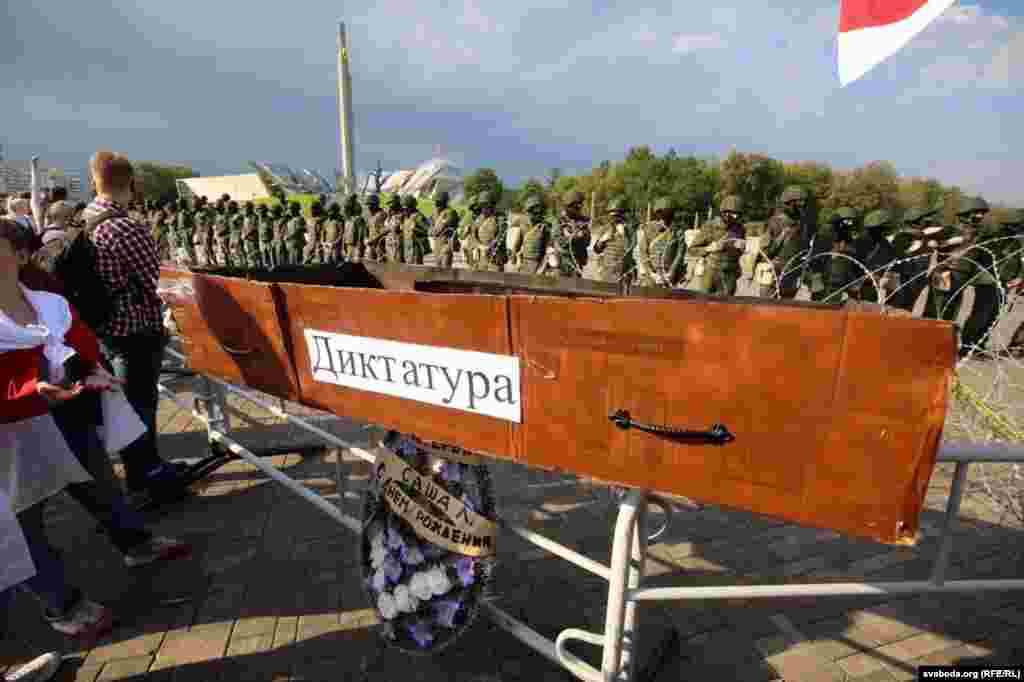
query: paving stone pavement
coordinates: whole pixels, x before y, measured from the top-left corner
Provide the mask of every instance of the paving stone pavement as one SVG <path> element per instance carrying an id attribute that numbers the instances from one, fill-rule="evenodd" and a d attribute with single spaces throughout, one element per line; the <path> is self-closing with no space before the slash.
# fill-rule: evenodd
<path id="1" fill-rule="evenodd" d="M 48 522 L 54 541 L 67 556 L 73 581 L 117 612 L 115 631 L 88 650 L 78 650 L 43 624 L 35 604 L 20 594 L 10 617 L 12 635 L 0 643 L 0 671 L 47 649 L 61 648 L 68 655 L 57 681 L 244 681 L 411 680 L 487 682 L 575 679 L 482 617 L 464 639 L 434 658 L 409 658 L 381 644 L 374 631 L 376 617 L 363 591 L 356 561 L 357 541 L 352 534 L 245 462 L 232 462 L 196 486 L 196 496 L 148 516 L 156 532 L 188 539 L 195 547 L 193 558 L 140 569 L 126 570 L 112 546 L 76 504 L 63 496 L 50 506 Z M 643 666 L 666 634 L 675 631 L 679 641 L 654 679 L 659 681 L 910 680 L 918 664 L 1024 663 L 1024 591 L 982 594 L 844 599 L 753 600 L 644 604 L 641 608 L 640 659 Z M 720 508 L 683 508 L 649 554 L 648 583 L 654 585 L 703 585 L 826 580 L 925 579 L 935 554 L 949 472 L 944 466 L 933 477 L 923 539 L 916 548 L 895 549 Z M 502 535 L 493 591 L 500 607 L 552 639 L 565 627 L 603 630 L 604 582 L 508 534 Z M 495 462 L 494 475 L 503 515 L 607 563 L 614 511 L 607 490 L 560 475 Z M 1024 577 L 1024 549 L 1020 529 L 969 518 L 958 528 L 948 577 Z M 359 516 L 359 483 L 365 479 L 366 466 L 350 456 L 342 458 L 341 469 L 348 474 L 343 503 L 335 481 L 338 450 L 275 456 L 277 468 Z M 161 407 L 161 449 L 170 459 L 193 459 L 206 453 L 205 435 L 189 416 L 166 400 Z M 230 401 L 234 436 L 248 446 L 311 440 L 240 401 Z M 363 437 L 358 427 L 338 421 L 330 429 L 353 440 Z M 600 652 L 582 647 L 573 650 L 596 665 Z M 187 381 L 177 381 L 182 399 L 192 400 Z"/>

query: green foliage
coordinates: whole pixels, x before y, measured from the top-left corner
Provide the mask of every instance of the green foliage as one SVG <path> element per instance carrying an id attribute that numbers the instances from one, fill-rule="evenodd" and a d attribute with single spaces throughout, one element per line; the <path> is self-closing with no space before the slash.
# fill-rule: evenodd
<path id="1" fill-rule="evenodd" d="M 482 168 L 465 178 L 464 187 L 466 196 L 471 196 L 479 193 L 485 191 L 491 192 L 495 200 L 501 205 L 501 201 L 504 190 L 504 185 L 494 170 L 489 168 Z"/>
<path id="2" fill-rule="evenodd" d="M 177 180 L 197 177 L 192 168 L 185 166 L 175 165 L 146 161 L 133 162 L 133 171 L 141 186 L 144 198 L 149 200 L 166 201 L 173 201 L 178 197 Z"/>

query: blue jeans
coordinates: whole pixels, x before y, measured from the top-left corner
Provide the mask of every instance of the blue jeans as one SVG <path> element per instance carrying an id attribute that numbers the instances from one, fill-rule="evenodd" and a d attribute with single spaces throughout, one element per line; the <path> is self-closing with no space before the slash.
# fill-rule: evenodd
<path id="1" fill-rule="evenodd" d="M 44 519 L 45 500 L 19 513 L 17 518 L 24 534 L 32 560 L 35 565 L 37 574 L 15 589 L 25 589 L 42 603 L 48 618 L 53 619 L 66 614 L 82 597 L 81 591 L 65 582 L 64 564 L 58 552 L 49 543 L 45 534 Z M 9 600 L 9 594 L 3 598 Z"/>
<path id="2" fill-rule="evenodd" d="M 126 381 L 123 389 L 127 399 L 147 428 L 147 433 L 119 453 L 125 466 L 127 486 L 134 490 L 146 487 L 146 475 L 164 463 L 158 455 L 156 417 L 159 398 L 157 386 L 162 366 L 166 338 L 162 331 L 154 331 L 123 337 L 107 337 L 102 340 L 103 351 L 110 363 L 115 376 Z"/>
<path id="3" fill-rule="evenodd" d="M 67 408 L 74 408 L 73 402 L 53 412 L 54 419 L 69 447 L 85 470 L 93 477 L 92 481 L 69 484 L 66 491 L 107 529 L 113 544 L 123 553 L 151 539 L 152 535 L 146 528 L 142 516 L 128 506 L 119 487 L 109 458 L 94 426 Z"/>

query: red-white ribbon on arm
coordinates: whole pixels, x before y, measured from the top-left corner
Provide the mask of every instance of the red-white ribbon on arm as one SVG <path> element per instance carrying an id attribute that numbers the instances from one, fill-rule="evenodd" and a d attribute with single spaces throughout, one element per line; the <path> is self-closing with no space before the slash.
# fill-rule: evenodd
<path id="1" fill-rule="evenodd" d="M 838 40 L 838 68 L 841 85 L 844 86 L 856 80 L 900 49 L 957 1 L 955 0 L 842 0 Z"/>

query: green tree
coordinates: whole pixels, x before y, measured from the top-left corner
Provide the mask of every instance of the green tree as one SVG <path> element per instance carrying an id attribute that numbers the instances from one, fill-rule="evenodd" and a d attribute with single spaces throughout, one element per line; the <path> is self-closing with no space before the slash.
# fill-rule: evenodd
<path id="1" fill-rule="evenodd" d="M 835 174 L 827 206 L 833 210 L 842 206 L 849 206 L 859 210 L 863 214 L 881 208 L 898 211 L 900 209 L 898 175 L 890 162 L 879 161 L 867 164 L 848 173 Z"/>
<path id="2" fill-rule="evenodd" d="M 490 192 L 495 200 L 500 204 L 502 196 L 504 192 L 504 185 L 494 170 L 489 168 L 481 168 L 476 171 L 465 179 L 464 188 L 467 196 L 472 196 L 484 191 Z"/>
<path id="3" fill-rule="evenodd" d="M 743 198 L 747 220 L 764 220 L 773 213 L 778 199 L 785 185 L 785 170 L 782 163 L 765 155 L 740 153 L 734 150 L 720 163 L 721 195 L 736 195 Z"/>
<path id="4" fill-rule="evenodd" d="M 164 201 L 173 201 L 178 197 L 177 180 L 197 177 L 192 168 L 181 165 L 166 164 L 149 161 L 133 162 L 133 170 L 140 183 L 144 198 L 149 200 Z"/>

